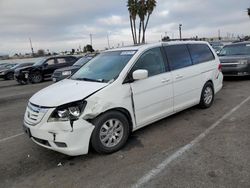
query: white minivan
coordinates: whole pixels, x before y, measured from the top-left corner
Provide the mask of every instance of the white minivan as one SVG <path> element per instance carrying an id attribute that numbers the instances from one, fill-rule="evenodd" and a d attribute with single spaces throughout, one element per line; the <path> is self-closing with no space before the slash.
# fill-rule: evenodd
<path id="1" fill-rule="evenodd" d="M 69 78 L 54 84 L 38 92 L 30 99 L 25 113 L 24 122 L 24 130 L 34 142 L 41 146 L 72 156 L 76 155 L 87 154 L 90 144 L 97 152 L 104 153 L 111 153 L 116 151 L 124 146 L 131 132 L 150 124 L 177 112 L 198 104 L 203 108 L 207 108 L 211 106 L 214 100 L 214 94 L 218 92 L 222 87 L 223 79 L 220 62 L 216 54 L 207 42 L 185 41 L 180 41 L 176 42 L 164 42 L 109 50 L 102 53 L 90 61 L 73 75 Z"/>

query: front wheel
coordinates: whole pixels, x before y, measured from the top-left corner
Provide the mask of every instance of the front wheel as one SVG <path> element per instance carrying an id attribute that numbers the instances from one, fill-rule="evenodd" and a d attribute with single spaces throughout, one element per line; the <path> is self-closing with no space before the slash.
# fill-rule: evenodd
<path id="1" fill-rule="evenodd" d="M 214 93 L 213 84 L 209 82 L 208 82 L 204 85 L 201 95 L 201 97 L 199 105 L 202 108 L 209 108 L 212 104 L 214 100 Z"/>
<path id="2" fill-rule="evenodd" d="M 91 143 L 93 147 L 97 152 L 106 154 L 115 152 L 122 148 L 125 144 L 128 138 L 129 134 L 129 123 L 126 117 L 126 116 L 119 112 L 115 111 L 109 111 L 96 118 L 93 122 L 95 126 L 95 128 L 92 134 L 91 141 Z"/>
<path id="3" fill-rule="evenodd" d="M 30 82 L 33 83 L 38 83 L 42 82 L 43 78 L 41 73 L 39 72 L 35 72 L 31 74 L 29 80 L 30 78 Z"/>

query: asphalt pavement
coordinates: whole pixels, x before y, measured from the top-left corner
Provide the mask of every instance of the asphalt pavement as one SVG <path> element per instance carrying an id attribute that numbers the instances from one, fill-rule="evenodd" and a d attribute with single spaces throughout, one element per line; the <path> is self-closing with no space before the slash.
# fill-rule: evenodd
<path id="1" fill-rule="evenodd" d="M 231 79 L 225 80 L 223 89 L 216 95 L 214 103 L 211 108 L 203 110 L 196 107 L 191 108 L 152 124 L 133 133 L 125 147 L 121 150 L 111 155 L 102 155 L 90 150 L 89 154 L 75 157 L 71 157 L 42 148 L 31 141 L 22 131 L 22 125 L 23 117 L 28 100 L 35 92 L 53 83 L 47 82 L 20 86 L 14 81 L 0 81 L 0 187 L 67 187 L 175 187 L 193 187 L 250 187 L 250 86 L 250 79 Z"/>

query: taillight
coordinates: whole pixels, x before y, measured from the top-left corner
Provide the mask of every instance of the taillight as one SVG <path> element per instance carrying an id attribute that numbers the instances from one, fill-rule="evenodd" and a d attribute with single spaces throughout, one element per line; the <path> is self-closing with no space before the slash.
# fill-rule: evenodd
<path id="1" fill-rule="evenodd" d="M 222 64 L 219 64 L 218 67 L 218 69 L 221 73 L 222 69 Z"/>

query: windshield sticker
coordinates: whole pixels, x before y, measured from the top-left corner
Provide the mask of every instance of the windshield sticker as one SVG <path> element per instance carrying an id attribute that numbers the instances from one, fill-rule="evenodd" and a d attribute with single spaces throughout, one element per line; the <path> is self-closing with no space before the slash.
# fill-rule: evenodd
<path id="1" fill-rule="evenodd" d="M 120 55 L 133 55 L 137 52 L 135 51 L 123 51 L 123 53 L 122 51 Z"/>

